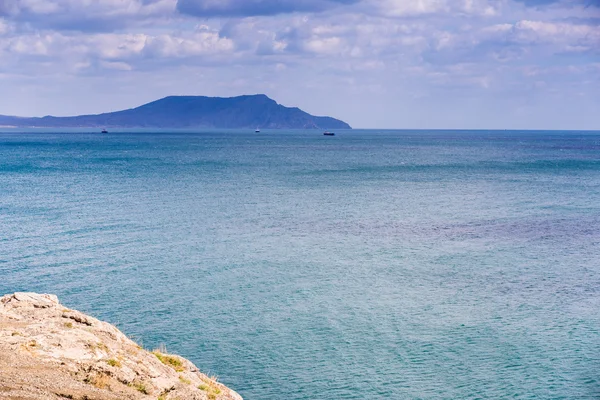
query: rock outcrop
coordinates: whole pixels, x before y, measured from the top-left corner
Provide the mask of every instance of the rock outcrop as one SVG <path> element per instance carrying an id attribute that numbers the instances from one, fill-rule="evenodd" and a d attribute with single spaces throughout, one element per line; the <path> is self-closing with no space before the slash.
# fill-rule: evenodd
<path id="1" fill-rule="evenodd" d="M 0 399 L 29 400 L 71 399 L 90 400 L 144 399 L 165 400 L 243 400 L 238 394 L 200 372 L 191 362 L 179 356 L 167 354 L 163 351 L 150 352 L 143 349 L 112 325 L 61 305 L 55 295 L 28 293 L 16 293 L 0 297 Z"/>

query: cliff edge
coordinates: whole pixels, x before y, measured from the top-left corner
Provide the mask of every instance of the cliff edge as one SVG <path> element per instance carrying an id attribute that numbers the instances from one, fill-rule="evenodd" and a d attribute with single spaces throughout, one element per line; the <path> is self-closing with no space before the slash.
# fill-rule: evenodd
<path id="1" fill-rule="evenodd" d="M 61 400 L 68 399 L 91 400 L 143 399 L 166 400 L 242 400 L 240 395 L 202 373 L 189 361 L 181 357 L 158 351 L 150 352 L 143 349 L 112 325 L 61 305 L 55 295 L 28 293 L 16 293 L 0 297 L 0 399 L 23 400 Z"/>

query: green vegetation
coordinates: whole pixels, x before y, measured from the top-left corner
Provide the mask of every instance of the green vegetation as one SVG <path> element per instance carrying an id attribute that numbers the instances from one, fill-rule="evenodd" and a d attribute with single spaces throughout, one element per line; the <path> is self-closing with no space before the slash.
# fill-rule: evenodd
<path id="1" fill-rule="evenodd" d="M 221 390 L 216 382 L 216 377 L 213 377 L 209 379 L 203 379 L 204 383 L 198 386 L 198 389 L 207 392 L 208 398 L 210 400 L 215 400 L 220 393 L 221 395 Z"/>
<path id="2" fill-rule="evenodd" d="M 129 386 L 131 386 L 140 392 L 147 395 L 148 394 L 150 394 L 150 392 L 143 382 L 139 382 L 138 383 L 134 383 Z"/>
<path id="3" fill-rule="evenodd" d="M 109 353 L 109 349 L 107 345 L 101 342 L 96 343 L 90 342 L 92 343 L 87 343 L 86 345 L 95 355 L 99 351 L 101 351 L 105 353 Z"/>
<path id="4" fill-rule="evenodd" d="M 171 388 L 163 390 L 161 394 L 158 396 L 157 400 L 166 400 L 169 393 L 171 391 L 175 388 L 173 387 L 171 387 Z M 177 397 L 176 400 L 178 399 Z"/>
<path id="5" fill-rule="evenodd" d="M 109 349 L 107 345 L 101 342 L 100 342 L 96 344 L 96 347 L 101 350 L 107 352 L 109 352 Z"/>
<path id="6" fill-rule="evenodd" d="M 117 360 L 113 359 L 110 359 L 106 361 L 108 365 L 109 365 L 113 367 L 121 367 L 121 362 Z"/>
<path id="7" fill-rule="evenodd" d="M 180 381 L 185 384 L 191 384 L 191 380 L 188 379 L 180 375 L 179 378 Z"/>
<path id="8" fill-rule="evenodd" d="M 152 352 L 162 363 L 174 369 L 175 371 L 180 372 L 184 371 L 185 369 L 183 366 L 183 362 L 177 357 L 161 353 L 158 349 Z"/>
<path id="9" fill-rule="evenodd" d="M 68 322 L 64 324 L 65 327 L 71 329 L 73 328 L 73 324 L 70 322 Z"/>

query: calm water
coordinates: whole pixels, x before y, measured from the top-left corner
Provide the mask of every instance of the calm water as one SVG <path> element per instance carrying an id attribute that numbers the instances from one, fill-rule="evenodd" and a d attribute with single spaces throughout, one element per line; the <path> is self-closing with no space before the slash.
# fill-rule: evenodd
<path id="1" fill-rule="evenodd" d="M 0 292 L 31 291 L 58 293 L 63 303 L 112 322 L 150 349 L 165 343 L 169 351 L 182 354 L 241 393 L 246 400 L 263 399 L 577 399 L 600 398 L 600 132 L 377 132 L 355 131 L 328 138 L 314 132 L 251 133 L 235 132 L 108 134 L 0 133 Z"/>

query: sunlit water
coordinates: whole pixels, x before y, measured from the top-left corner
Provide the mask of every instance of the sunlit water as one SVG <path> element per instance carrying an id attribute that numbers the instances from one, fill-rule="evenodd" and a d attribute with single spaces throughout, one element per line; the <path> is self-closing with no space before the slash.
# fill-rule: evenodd
<path id="1" fill-rule="evenodd" d="M 216 375 L 248 400 L 257 399 L 580 399 L 600 397 L 600 133 L 526 132 L 399 132 L 352 131 L 325 138 L 320 132 L 132 133 L 112 134 L 0 133 L 0 292 L 29 291 L 57 293 L 64 304 L 112 322 L 149 349 L 164 344 L 168 350 L 188 357 L 204 371 Z"/>

